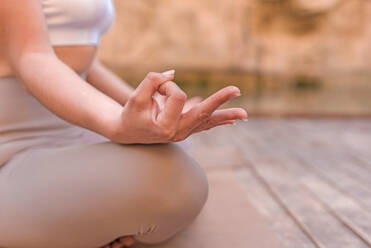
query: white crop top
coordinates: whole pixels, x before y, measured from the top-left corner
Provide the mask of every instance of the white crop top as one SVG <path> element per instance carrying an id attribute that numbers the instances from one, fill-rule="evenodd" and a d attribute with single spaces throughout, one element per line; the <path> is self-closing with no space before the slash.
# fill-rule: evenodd
<path id="1" fill-rule="evenodd" d="M 48 28 L 49 38 L 52 45 L 97 45 L 100 40 L 100 36 L 106 32 L 109 29 L 113 22 L 115 13 L 112 0 L 41 0 L 43 10 Z"/>

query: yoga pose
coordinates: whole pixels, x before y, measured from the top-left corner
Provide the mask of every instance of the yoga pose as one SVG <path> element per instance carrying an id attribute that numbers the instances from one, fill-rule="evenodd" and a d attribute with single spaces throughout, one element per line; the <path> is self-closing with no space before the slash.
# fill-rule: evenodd
<path id="1" fill-rule="evenodd" d="M 186 100 L 187 96 L 174 82 L 174 70 L 161 73 L 150 72 L 135 90 L 99 62 L 96 53 L 101 35 L 108 30 L 114 19 L 114 7 L 111 0 L 1 0 L 0 13 L 0 248 L 71 248 L 118 247 L 130 246 L 136 241 L 148 244 L 164 242 L 186 227 L 198 216 L 208 197 L 208 182 L 203 170 L 178 144 L 192 134 L 221 125 L 234 123 L 236 119 L 247 119 L 247 112 L 241 108 L 217 109 L 220 105 L 240 94 L 239 88 L 232 86 L 226 87 L 205 99 L 197 97 Z"/>

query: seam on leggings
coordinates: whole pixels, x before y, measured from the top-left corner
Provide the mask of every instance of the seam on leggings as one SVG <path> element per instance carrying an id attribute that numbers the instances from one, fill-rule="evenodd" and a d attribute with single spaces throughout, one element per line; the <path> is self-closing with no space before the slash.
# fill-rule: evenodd
<path id="1" fill-rule="evenodd" d="M 145 227 L 141 226 L 139 232 L 138 230 L 137 235 L 141 236 L 143 235 L 147 235 L 153 233 L 158 229 L 158 225 L 152 224 L 147 228 L 143 228 Z"/>

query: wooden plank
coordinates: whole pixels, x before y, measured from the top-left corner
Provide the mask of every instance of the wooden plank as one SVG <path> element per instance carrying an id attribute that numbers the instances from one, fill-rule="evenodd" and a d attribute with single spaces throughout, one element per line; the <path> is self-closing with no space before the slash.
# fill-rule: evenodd
<path id="1" fill-rule="evenodd" d="M 292 125 L 292 123 L 287 123 L 288 127 L 293 133 L 298 128 L 297 132 L 303 133 L 302 126 L 306 125 L 311 128 L 304 129 L 311 135 L 303 135 L 301 139 L 303 143 L 306 142 L 308 147 L 316 153 L 317 157 L 320 156 L 324 159 L 332 163 L 336 164 L 337 168 L 342 170 L 349 175 L 359 180 L 363 181 L 367 188 L 371 188 L 371 184 L 369 179 L 371 176 L 371 167 L 366 168 L 365 164 L 361 165 L 359 163 L 355 163 L 354 157 L 350 153 L 349 147 L 344 144 L 341 139 L 342 134 L 346 133 L 346 130 L 340 129 L 332 124 L 327 127 L 316 125 L 305 123 L 300 124 L 302 125 Z M 311 146 L 310 144 L 316 144 Z M 336 131 L 334 132 L 334 128 Z"/>
<path id="2" fill-rule="evenodd" d="M 316 181 L 311 180 L 304 183 L 308 187 L 308 191 L 312 193 L 315 198 L 335 217 L 347 227 L 356 235 L 366 243 L 371 248 L 371 214 L 367 212 L 364 212 L 354 200 L 350 198 L 348 198 L 322 182 Z"/>
<path id="3" fill-rule="evenodd" d="M 250 167 L 254 168 L 257 172 L 276 193 L 278 197 L 293 213 L 293 217 L 298 219 L 298 224 L 301 224 L 305 227 L 304 232 L 309 232 L 309 235 L 317 239 L 316 242 L 325 247 L 368 247 L 360 238 L 356 237 L 333 216 L 316 200 L 303 190 L 299 190 L 298 184 L 297 175 L 293 175 L 292 171 L 284 170 L 282 165 L 286 161 L 277 161 L 277 158 L 267 155 L 261 156 L 264 152 L 268 150 L 260 145 L 260 148 L 252 152 L 246 153 L 246 159 L 251 161 Z M 257 147 L 257 142 L 254 143 L 254 147 L 250 146 L 246 150 L 246 141 L 244 151 L 248 150 L 250 151 Z M 337 238 L 333 240 L 334 234 Z M 326 230 L 330 226 L 330 230 Z M 342 235 L 340 239 L 338 235 Z"/>
<path id="4" fill-rule="evenodd" d="M 281 248 L 315 248 L 316 246 L 302 231 L 295 222 L 272 196 L 262 183 L 247 169 L 238 169 L 237 172 L 240 179 L 244 184 L 249 198 L 252 203 L 258 210 L 269 222 L 271 228 L 275 233 Z"/>
<path id="5" fill-rule="evenodd" d="M 357 166 L 362 167 L 371 172 L 371 158 L 370 149 L 367 148 L 371 146 L 370 140 L 371 134 L 371 121 L 366 121 L 346 120 L 344 121 L 321 121 L 319 125 L 314 125 L 313 121 L 307 121 L 296 126 L 301 127 L 306 126 L 310 128 L 310 137 L 313 137 L 317 139 L 321 139 L 322 143 L 327 144 L 334 149 L 337 149 L 345 151 L 336 155 L 342 155 L 344 159 Z M 358 137 L 366 138 L 367 144 L 360 144 Z M 362 152 L 361 149 L 366 149 L 366 153 Z"/>
<path id="6" fill-rule="evenodd" d="M 333 155 L 331 159 L 327 154 L 331 151 L 326 148 L 324 152 L 317 148 L 320 146 L 318 141 L 316 146 L 312 147 L 305 146 L 308 143 L 312 141 L 306 136 L 302 136 L 301 140 L 292 138 L 291 142 L 295 144 L 298 148 L 296 153 L 309 164 L 312 168 L 316 168 L 320 173 L 321 171 L 323 177 L 326 177 L 329 181 L 333 182 L 334 186 L 340 188 L 344 192 L 351 195 L 363 205 L 366 210 L 371 210 L 371 183 L 369 179 L 371 176 L 370 172 L 352 164 L 344 162 L 344 156 L 337 157 Z M 311 156 L 303 151 L 308 149 L 316 156 Z M 295 128 L 290 129 L 293 133 L 297 132 Z M 345 150 L 341 150 L 339 154 L 348 152 Z"/>
<path id="7" fill-rule="evenodd" d="M 311 134 L 310 130 L 302 129 L 299 131 L 292 126 L 288 129 L 284 129 L 281 125 L 277 125 L 282 130 L 267 135 L 262 132 L 254 132 L 250 135 L 255 135 L 255 141 L 259 138 L 264 137 L 268 140 L 267 143 L 273 143 L 277 140 L 285 140 L 284 145 L 280 146 L 283 151 L 293 157 L 302 164 L 308 167 L 308 169 L 315 173 L 324 180 L 336 187 L 345 193 L 351 196 L 363 206 L 365 210 L 371 210 L 371 191 L 369 186 L 360 184 L 357 179 L 349 175 L 349 170 L 344 171 L 344 166 L 340 164 L 342 163 L 330 162 L 325 158 L 321 152 L 316 150 L 315 146 L 308 146 L 309 143 L 306 139 L 306 135 L 299 135 L 302 133 Z M 336 169 L 333 168 L 336 164 Z"/>
<path id="8" fill-rule="evenodd" d="M 310 182 L 310 186 L 318 186 L 316 192 L 319 196 L 316 196 L 318 201 L 336 218 L 345 225 L 356 235 L 364 241 L 369 246 L 371 246 L 370 236 L 371 230 L 371 217 L 370 213 L 366 212 L 359 206 L 357 202 L 350 198 L 345 196 L 339 191 L 331 187 L 331 185 L 325 183 L 319 178 L 312 173 L 308 173 L 304 166 L 295 166 L 295 161 L 286 158 L 280 164 L 285 167 L 297 176 L 300 175 L 306 175 L 298 180 L 308 186 L 308 182 Z M 276 157 L 279 154 L 284 154 L 280 149 L 275 146 L 270 146 L 271 149 Z"/>

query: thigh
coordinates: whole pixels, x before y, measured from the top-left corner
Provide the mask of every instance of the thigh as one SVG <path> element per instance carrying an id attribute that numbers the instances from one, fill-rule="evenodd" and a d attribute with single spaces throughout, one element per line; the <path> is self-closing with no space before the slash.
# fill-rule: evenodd
<path id="1" fill-rule="evenodd" d="M 96 247 L 104 244 L 122 235 L 133 235 L 154 224 L 161 221 L 161 217 L 158 213 L 158 208 L 150 207 L 154 203 L 167 207 L 163 209 L 170 209 L 177 201 L 178 194 L 187 194 L 198 191 L 199 184 L 184 180 L 184 174 L 191 180 L 202 181 L 204 176 L 203 172 L 195 162 L 175 144 L 155 145 L 121 145 L 110 142 L 57 148 L 32 150 L 12 160 L 0 169 L 0 201 L 1 205 L 0 214 L 0 246 L 17 247 Z M 199 199 L 200 204 L 204 204 L 204 199 Z"/>

